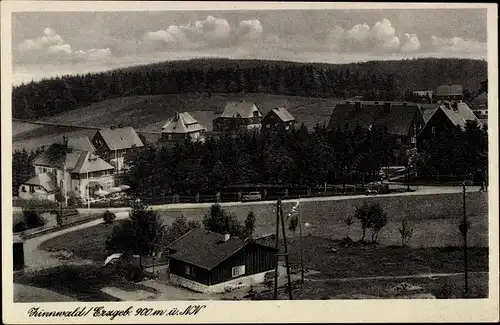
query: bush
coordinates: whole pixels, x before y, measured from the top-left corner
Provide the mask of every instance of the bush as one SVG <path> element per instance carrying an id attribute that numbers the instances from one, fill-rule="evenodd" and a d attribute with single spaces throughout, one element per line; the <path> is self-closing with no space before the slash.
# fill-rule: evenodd
<path id="1" fill-rule="evenodd" d="M 103 215 L 103 219 L 105 224 L 107 225 L 112 224 L 115 219 L 116 219 L 116 215 L 108 210 L 106 210 L 106 211 Z"/>
<path id="2" fill-rule="evenodd" d="M 23 211 L 23 216 L 24 222 L 28 230 L 29 229 L 36 228 L 45 225 L 45 220 L 40 216 L 39 212 L 38 212 L 34 210 L 26 209 L 24 210 Z"/>

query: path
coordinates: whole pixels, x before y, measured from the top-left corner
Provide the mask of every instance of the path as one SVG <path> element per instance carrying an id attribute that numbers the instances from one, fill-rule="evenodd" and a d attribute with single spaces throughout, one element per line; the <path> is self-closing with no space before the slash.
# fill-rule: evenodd
<path id="1" fill-rule="evenodd" d="M 29 239 L 24 243 L 25 263 L 27 272 L 53 267 L 61 264 L 63 262 L 56 258 L 53 253 L 39 249 L 40 245 L 47 240 L 67 233 L 101 224 L 104 221 L 101 219 L 97 219 L 92 221 L 72 227 L 50 233 Z M 129 213 L 125 211 L 116 213 L 116 220 L 126 219 L 129 215 Z M 91 263 L 91 261 L 82 259 L 75 259 L 73 263 L 76 264 L 80 264 Z M 69 263 L 66 260 L 65 263 Z"/>

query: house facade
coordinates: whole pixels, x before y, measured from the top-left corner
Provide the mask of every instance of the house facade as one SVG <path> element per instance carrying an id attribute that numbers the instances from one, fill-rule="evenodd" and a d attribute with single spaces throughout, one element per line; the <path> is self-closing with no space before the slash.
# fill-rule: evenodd
<path id="1" fill-rule="evenodd" d="M 277 107 L 279 108 L 274 108 L 262 118 L 262 127 L 264 131 L 281 132 L 285 132 L 293 130 L 295 126 L 295 119 L 289 112 L 286 108 L 282 107 Z"/>
<path id="2" fill-rule="evenodd" d="M 203 126 L 187 112 L 179 113 L 176 112 L 175 116 L 166 123 L 162 128 L 161 135 L 159 142 L 163 144 L 171 144 L 182 143 L 187 140 L 193 142 L 204 142 L 206 135 L 206 128 Z"/>
<path id="3" fill-rule="evenodd" d="M 221 115 L 213 120 L 213 130 L 216 132 L 228 132 L 251 131 L 259 131 L 262 127 L 262 118 L 263 116 L 260 110 L 254 103 L 244 102 L 245 101 L 237 102 L 233 101 L 227 103 Z"/>
<path id="4" fill-rule="evenodd" d="M 119 172 L 126 168 L 125 163 L 125 157 L 132 149 L 144 147 L 144 144 L 136 132 L 132 127 L 122 127 L 120 128 L 110 128 L 102 129 L 96 132 L 91 141 L 93 146 L 96 148 L 96 153 L 115 167 L 115 171 Z"/>
<path id="5" fill-rule="evenodd" d="M 428 149 L 432 139 L 437 137 L 442 133 L 458 126 L 462 128 L 465 128 L 467 121 L 476 121 L 479 126 L 483 126 L 481 122 L 466 103 L 462 102 L 446 102 L 437 105 L 436 109 L 432 111 L 432 115 L 429 117 L 425 126 L 418 135 L 418 147 L 422 149 Z"/>
<path id="6" fill-rule="evenodd" d="M 108 189 L 114 186 L 114 167 L 98 156 L 90 152 L 86 151 L 73 150 L 73 151 L 57 156 L 57 157 L 44 152 L 34 159 L 35 176 L 23 184 L 24 189 L 20 188 L 20 193 L 31 192 L 31 186 L 33 186 L 33 193 L 45 192 L 46 199 L 55 200 L 54 192 L 60 187 L 63 195 L 73 195 L 77 197 L 87 197 L 92 194 L 96 189 Z M 25 195 L 23 194 L 24 198 L 34 198 L 43 194 Z"/>
<path id="7" fill-rule="evenodd" d="M 212 293 L 223 292 L 229 288 L 242 285 L 250 285 L 263 282 L 266 273 L 275 269 L 275 248 L 251 241 L 247 241 L 212 232 L 201 228 L 192 230 L 169 245 L 168 249 L 169 257 L 169 282 L 183 286 L 198 292 Z"/>
<path id="8" fill-rule="evenodd" d="M 415 103 L 400 102 L 357 101 L 359 102 L 347 102 L 338 104 L 334 107 L 327 129 L 333 131 L 341 129 L 354 131 L 357 127 L 367 130 L 378 130 L 384 132 L 392 137 L 397 142 L 408 145 L 416 146 L 417 140 L 417 135 L 423 128 L 425 124 L 420 105 Z"/>
<path id="9" fill-rule="evenodd" d="M 455 85 L 450 82 L 449 84 L 442 85 L 438 87 L 437 87 L 433 100 L 434 102 L 443 101 L 459 101 L 463 100 L 463 87 L 460 85 Z"/>

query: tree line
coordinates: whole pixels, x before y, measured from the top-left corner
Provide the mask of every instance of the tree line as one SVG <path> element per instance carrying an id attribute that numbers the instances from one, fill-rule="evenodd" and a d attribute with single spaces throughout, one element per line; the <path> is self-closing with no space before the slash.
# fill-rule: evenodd
<path id="1" fill-rule="evenodd" d="M 479 83 L 487 77 L 487 66 L 485 61 L 460 59 L 430 59 L 400 60 L 398 61 L 374 61 L 341 65 L 323 64 L 309 64 L 274 61 L 254 60 L 250 61 L 217 59 L 178 61 L 148 65 L 100 73 L 58 77 L 20 85 L 13 88 L 12 103 L 13 117 L 30 119 L 54 115 L 109 98 L 128 96 L 177 94 L 184 93 L 263 93 L 311 97 L 346 98 L 362 95 L 365 100 L 400 100 L 405 98 L 405 92 L 409 89 L 431 89 L 450 80 L 472 89 L 479 87 Z"/>
<path id="2" fill-rule="evenodd" d="M 463 130 L 459 127 L 446 130 L 431 140 L 427 147 L 421 145 L 418 150 L 399 143 L 386 133 L 377 129 L 370 130 L 359 128 L 328 131 L 324 125 L 317 125 L 312 132 L 303 125 L 286 134 L 250 133 L 224 134 L 219 137 L 210 137 L 203 143 L 193 143 L 189 141 L 169 147 L 147 143 L 145 148 L 132 151 L 126 158 L 132 169 L 120 176 L 120 182 L 131 186 L 130 192 L 139 197 L 160 197 L 173 194 L 194 196 L 198 193 L 215 193 L 229 186 L 252 184 L 272 184 L 285 187 L 296 186 L 311 187 L 325 183 L 364 182 L 364 176 L 377 175 L 382 166 L 403 165 L 422 178 L 432 178 L 438 175 L 458 178 L 488 170 L 488 137 L 486 128 L 480 128 L 477 123 L 469 122 Z M 19 186 L 35 174 L 32 160 L 43 150 L 56 153 L 62 146 L 55 144 L 47 148 L 34 151 L 18 150 L 13 153 L 12 185 L 13 195 L 17 195 Z"/>
<path id="3" fill-rule="evenodd" d="M 454 177 L 458 181 L 463 177 L 487 170 L 488 158 L 487 130 L 480 128 L 477 123 L 468 123 L 463 130 L 459 127 L 445 131 L 438 137 L 431 140 L 428 148 L 416 149 L 397 142 L 389 135 L 379 130 L 368 130 L 357 127 L 353 130 L 345 129 L 327 131 L 324 125 L 318 125 L 310 133 L 305 126 L 286 134 L 244 133 L 236 135 L 223 135 L 219 138 L 210 137 L 203 143 L 194 143 L 187 141 L 171 148 L 149 145 L 143 150 L 127 158 L 132 168 L 122 176 L 122 182 L 131 186 L 131 192 L 139 197 L 150 198 L 176 194 L 193 196 L 199 193 L 214 193 L 230 186 L 253 184 L 271 184 L 285 187 L 296 186 L 305 186 L 312 187 L 325 183 L 344 183 L 354 179 L 348 176 L 354 173 L 356 182 L 363 183 L 366 176 L 377 175 L 382 166 L 397 165 L 407 166 L 407 170 L 417 173 L 419 177 L 432 178 L 437 175 Z"/>

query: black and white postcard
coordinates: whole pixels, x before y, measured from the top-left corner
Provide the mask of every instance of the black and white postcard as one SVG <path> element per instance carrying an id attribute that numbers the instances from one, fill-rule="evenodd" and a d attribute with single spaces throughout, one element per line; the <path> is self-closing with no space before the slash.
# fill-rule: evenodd
<path id="1" fill-rule="evenodd" d="M 450 321 L 498 321 L 498 98 L 497 5 L 487 4 L 215 2 L 1 1 L 2 47 L 2 227 L 3 321 L 8 324 L 77 323 L 407 322 Z"/>

